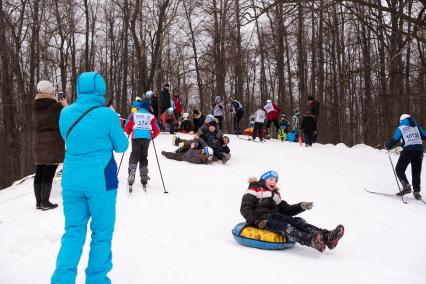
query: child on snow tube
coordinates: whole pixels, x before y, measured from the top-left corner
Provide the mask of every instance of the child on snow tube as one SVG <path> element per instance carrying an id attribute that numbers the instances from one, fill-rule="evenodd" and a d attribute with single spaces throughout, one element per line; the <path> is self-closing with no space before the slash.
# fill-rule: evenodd
<path id="1" fill-rule="evenodd" d="M 290 241 L 294 241 L 306 246 L 311 247 L 321 252 L 327 247 L 331 250 L 337 246 L 338 242 L 344 233 L 344 229 L 343 225 L 338 225 L 335 229 L 330 231 L 322 229 L 308 223 L 302 218 L 293 216 L 305 211 L 313 208 L 313 202 L 302 202 L 292 205 L 281 199 L 280 193 L 276 185 L 278 181 L 278 173 L 274 171 L 268 171 L 261 176 L 259 180 L 252 178 L 248 179 L 249 185 L 248 189 L 243 196 L 240 211 L 249 225 L 262 229 L 279 233 L 285 235 Z"/>

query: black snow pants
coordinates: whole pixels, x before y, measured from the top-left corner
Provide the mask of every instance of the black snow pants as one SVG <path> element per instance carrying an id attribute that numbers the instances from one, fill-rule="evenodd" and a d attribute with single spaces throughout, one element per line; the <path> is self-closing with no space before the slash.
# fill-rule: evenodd
<path id="1" fill-rule="evenodd" d="M 139 164 L 140 176 L 142 181 L 146 181 L 149 179 L 148 174 L 148 150 L 150 142 L 150 141 L 151 140 L 142 138 L 132 139 L 132 150 L 129 161 L 129 172 L 133 169 L 137 169 L 138 162 Z"/>
<path id="2" fill-rule="evenodd" d="M 268 223 L 265 229 L 279 233 L 284 234 L 289 240 L 294 241 L 306 246 L 311 246 L 311 242 L 314 231 L 325 231 L 306 222 L 303 218 L 297 217 L 288 216 L 277 213 L 267 217 Z"/>
<path id="3" fill-rule="evenodd" d="M 255 123 L 253 129 L 252 137 L 254 141 L 256 139 L 256 135 L 258 135 L 261 142 L 263 139 L 263 129 L 264 123 L 256 122 Z"/>
<path id="4" fill-rule="evenodd" d="M 402 184 L 409 184 L 408 180 L 406 176 L 405 172 L 409 164 L 411 163 L 412 177 L 412 184 L 414 192 L 420 192 L 421 188 L 420 189 L 421 179 L 421 175 L 423 156 L 423 152 L 415 150 L 403 150 L 401 153 L 395 168 L 398 177 Z"/>

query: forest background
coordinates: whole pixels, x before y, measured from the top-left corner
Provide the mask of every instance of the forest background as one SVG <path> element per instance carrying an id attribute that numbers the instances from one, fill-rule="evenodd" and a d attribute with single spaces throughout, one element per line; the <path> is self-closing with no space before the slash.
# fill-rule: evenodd
<path id="1" fill-rule="evenodd" d="M 0 189 L 34 171 L 31 148 L 32 138 L 31 112 L 38 80 L 51 80 L 59 91 L 63 91 L 71 103 L 75 100 L 75 84 L 79 72 L 97 70 L 107 79 L 107 96 L 122 116 L 127 117 L 132 100 L 150 89 L 159 93 L 164 83 L 170 83 L 172 90 L 181 93 L 184 110 L 200 109 L 209 114 L 213 98 L 220 95 L 225 101 L 231 96 L 241 101 L 245 110 L 243 125 L 247 124 L 248 116 L 269 99 L 273 99 L 290 119 L 296 109 L 303 113 L 307 108 L 307 96 L 313 96 L 321 103 L 318 141 L 322 143 L 344 143 L 350 146 L 361 142 L 378 148 L 392 134 L 402 113 L 412 114 L 421 125 L 426 125 L 426 0 L 276 0 L 61 0 L 0 0 Z M 225 128 L 232 131 L 232 118 L 228 103 L 226 107 Z"/>

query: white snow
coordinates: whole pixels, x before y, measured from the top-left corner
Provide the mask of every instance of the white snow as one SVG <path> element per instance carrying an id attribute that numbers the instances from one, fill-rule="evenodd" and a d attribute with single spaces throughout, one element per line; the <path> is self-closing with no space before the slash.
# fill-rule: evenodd
<path id="1" fill-rule="evenodd" d="M 297 143 L 280 142 L 275 140 L 264 143 L 254 143 L 231 136 L 232 159 L 226 164 L 197 165 L 169 160 L 160 155 L 161 150 L 174 151 L 169 134 L 161 134 L 155 142 L 168 194 L 164 194 L 152 144 L 149 153 L 150 182 L 147 193 L 143 192 L 137 177 L 135 191 L 130 197 L 126 190 L 127 163 L 131 148 L 126 152 L 119 176 L 120 185 L 117 203 L 117 220 L 113 243 L 113 269 L 109 275 L 114 283 L 352 283 L 426 283 L 426 205 L 409 198 L 407 206 L 397 198 L 377 196 L 365 192 L 364 188 L 393 194 L 397 189 L 387 153 L 364 145 L 349 148 L 343 145 L 315 145 L 311 148 L 300 147 Z M 60 178 L 56 178 L 51 200 L 60 204 L 58 209 L 43 212 L 36 210 L 31 178 L 19 185 L 0 191 L 0 283 L 49 283 L 59 248 L 64 224 L 61 195 Z M 300 215 L 314 225 L 330 229 L 341 223 L 347 229 L 336 250 L 320 253 L 310 248 L 299 245 L 284 251 L 268 251 L 244 247 L 235 242 L 231 233 L 232 228 L 243 219 L 239 212 L 241 198 L 247 187 L 248 176 L 258 177 L 270 168 L 280 173 L 279 185 L 284 199 L 290 203 L 314 201 L 314 209 Z M 84 272 L 87 262 L 90 233 L 78 270 L 77 283 L 84 283 Z M 117 154 L 116 159 L 118 164 L 122 155 Z M 395 165 L 398 155 L 392 155 Z M 426 180 L 425 170 L 421 177 Z"/>

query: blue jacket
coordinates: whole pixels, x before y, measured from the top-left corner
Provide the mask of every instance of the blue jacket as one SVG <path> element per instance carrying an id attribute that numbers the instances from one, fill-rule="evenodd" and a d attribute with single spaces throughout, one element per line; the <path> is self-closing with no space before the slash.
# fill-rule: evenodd
<path id="1" fill-rule="evenodd" d="M 104 107 L 105 99 L 106 85 L 104 80 L 101 75 L 96 72 L 84 72 L 78 77 L 77 84 L 77 101 L 73 104 L 63 109 L 60 116 L 59 123 L 61 134 L 66 143 L 66 151 L 63 170 L 62 184 L 63 190 L 71 190 L 76 189 L 91 192 L 115 189 L 118 187 L 117 168 L 113 155 L 113 150 L 117 152 L 125 152 L 128 146 L 128 141 L 120 125 L 119 118 L 110 108 Z M 100 106 L 89 113 L 75 126 L 67 139 L 66 138 L 68 132 L 73 123 L 87 110 L 94 106 Z"/>
<path id="2" fill-rule="evenodd" d="M 390 149 L 401 139 L 401 146 L 404 150 L 408 150 L 423 151 L 423 147 L 422 140 L 426 140 L 426 133 L 424 129 L 417 125 L 416 121 L 410 117 L 409 117 L 401 121 L 400 120 L 400 124 L 396 130 L 392 139 L 390 143 L 385 148 Z"/>

